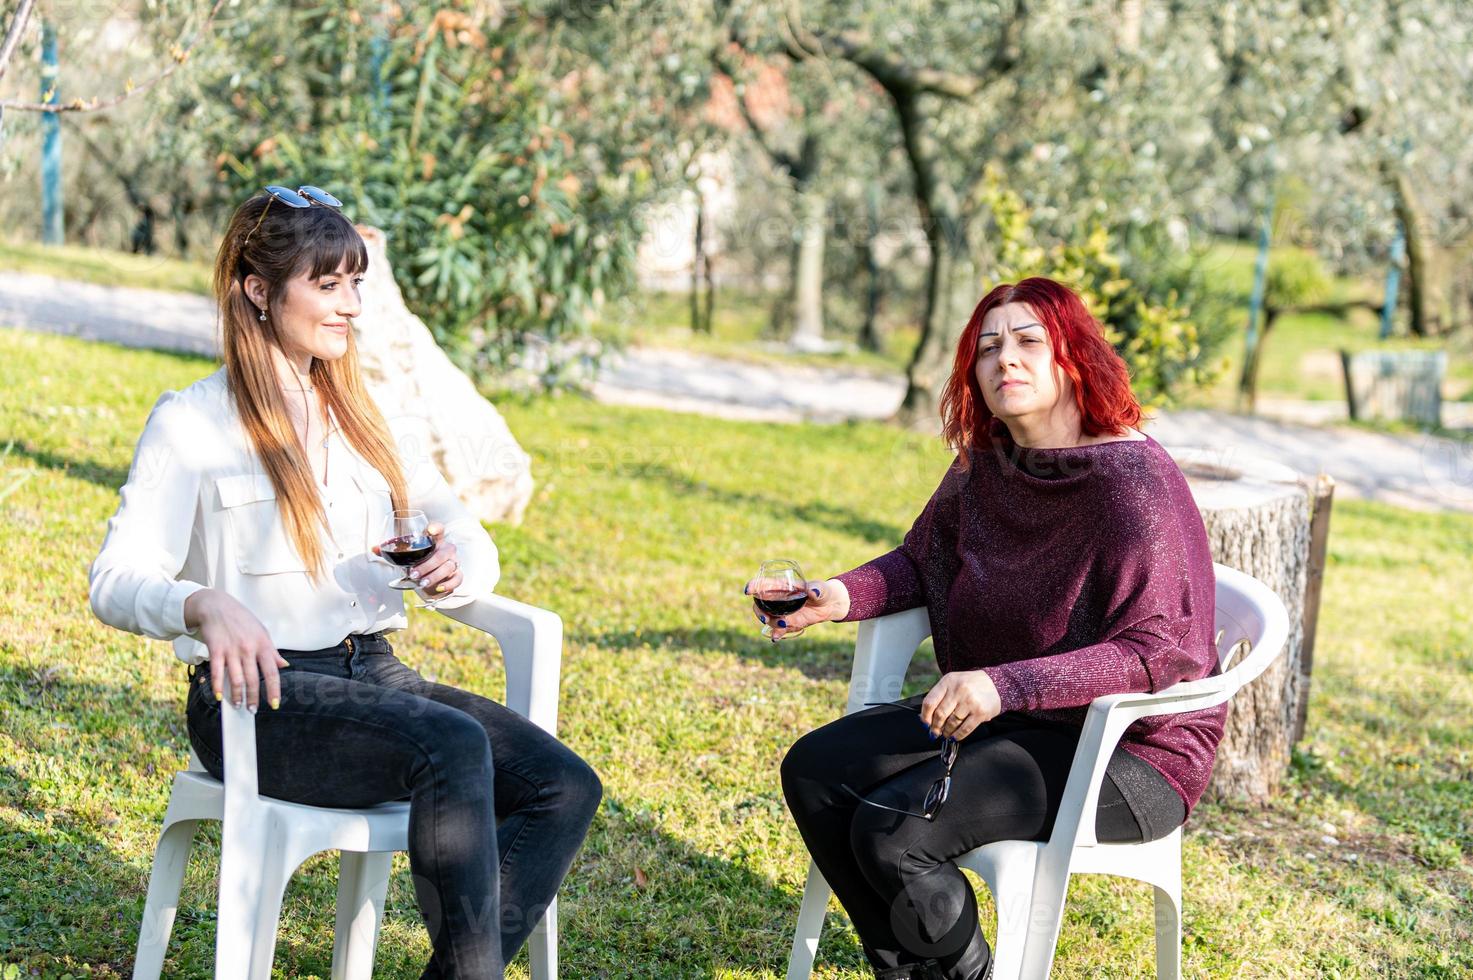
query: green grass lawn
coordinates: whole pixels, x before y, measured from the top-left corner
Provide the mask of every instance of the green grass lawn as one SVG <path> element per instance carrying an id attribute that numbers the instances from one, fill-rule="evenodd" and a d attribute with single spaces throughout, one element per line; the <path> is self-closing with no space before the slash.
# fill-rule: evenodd
<path id="1" fill-rule="evenodd" d="M 799 734 L 836 716 L 844 699 L 854 627 L 830 626 L 774 647 L 759 637 L 739 588 L 764 556 L 795 555 L 813 575 L 833 574 L 895 545 L 946 463 L 940 448 L 922 438 L 878 426 L 772 426 L 602 406 L 570 397 L 505 408 L 510 425 L 533 456 L 538 492 L 522 527 L 492 527 L 503 557 L 502 593 L 559 611 L 567 624 L 560 735 L 603 774 L 607 799 L 563 891 L 562 975 L 574 978 L 781 977 L 807 863 L 778 789 L 782 752 Z M 1202 804 L 1184 842 L 1186 976 L 1460 977 L 1473 973 L 1473 821 L 1473 613 L 1452 597 L 1473 593 L 1473 517 L 1419 513 L 1341 500 L 1332 527 L 1308 733 L 1281 798 L 1265 809 Z M 8 962 L 30 975 L 117 977 L 129 973 L 151 856 L 174 771 L 187 765 L 183 670 L 167 645 L 104 628 L 88 612 L 86 577 L 147 411 L 162 388 L 180 388 L 212 370 L 208 361 L 0 330 L 0 532 L 11 542 L 0 612 L 0 975 Z M 1151 891 L 1144 883 L 1088 876 L 1072 887 L 1055 973 L 1058 977 L 1141 977 L 1152 973 Z M 278 977 L 328 976 L 336 864 L 318 856 L 296 875 L 287 896 L 277 954 Z M 429 614 L 417 614 L 398 647 L 404 660 L 440 680 L 496 695 L 502 690 L 498 661 L 479 636 Z M 213 947 L 218 828 L 203 832 L 185 883 L 166 976 L 207 977 Z M 416 977 L 429 951 L 400 854 L 378 955 L 378 977 Z M 819 977 L 866 977 L 848 920 L 834 910 L 820 952 Z"/>
<path id="2" fill-rule="evenodd" d="M 208 263 L 73 245 L 45 246 L 29 241 L 0 238 L 0 269 L 43 274 L 90 283 L 210 295 L 212 270 Z"/>

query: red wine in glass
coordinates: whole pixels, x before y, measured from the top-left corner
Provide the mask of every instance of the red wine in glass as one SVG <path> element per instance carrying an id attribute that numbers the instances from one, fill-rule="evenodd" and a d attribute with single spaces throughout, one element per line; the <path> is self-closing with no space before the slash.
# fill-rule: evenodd
<path id="1" fill-rule="evenodd" d="M 755 604 L 762 610 L 770 615 L 779 616 L 785 616 L 794 612 L 806 605 L 807 597 L 806 591 L 799 591 L 794 593 L 786 593 L 768 592 L 760 593 L 755 599 Z"/>
<path id="2" fill-rule="evenodd" d="M 400 537 L 384 542 L 380 548 L 382 556 L 396 565 L 403 567 L 410 567 L 423 561 L 433 550 L 433 541 L 427 537 L 422 538 Z"/>
<path id="3" fill-rule="evenodd" d="M 434 542 L 428 532 L 429 522 L 423 512 L 418 510 L 395 510 L 386 522 L 388 537 L 379 547 L 380 556 L 397 566 L 407 569 L 425 560 L 434 551 Z M 406 574 L 389 583 L 389 587 L 403 591 L 416 589 L 419 585 Z"/>
<path id="4" fill-rule="evenodd" d="M 804 606 L 809 598 L 805 577 L 797 561 L 785 559 L 775 559 L 762 562 L 757 575 L 757 583 L 753 597 L 755 605 L 769 616 L 769 623 L 762 628 L 762 635 L 770 637 L 772 633 L 772 618 L 791 615 Z"/>

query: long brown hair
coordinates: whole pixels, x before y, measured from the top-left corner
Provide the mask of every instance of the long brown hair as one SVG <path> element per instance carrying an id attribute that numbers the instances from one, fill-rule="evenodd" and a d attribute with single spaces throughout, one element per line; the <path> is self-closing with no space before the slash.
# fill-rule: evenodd
<path id="1" fill-rule="evenodd" d="M 222 348 L 228 388 L 244 428 L 276 492 L 278 507 L 289 537 L 315 581 L 321 577 L 325 559 L 320 534 L 326 526 L 326 516 L 309 461 L 291 423 L 270 350 L 282 345 L 273 313 L 285 296 L 288 280 L 304 273 L 314 279 L 348 266 L 354 276 L 367 270 L 367 248 L 350 222 L 337 209 L 316 205 L 295 210 L 262 193 L 243 202 L 232 215 L 216 258 L 213 283 L 219 311 Z M 312 359 L 309 376 L 323 408 L 331 412 L 349 444 L 388 481 L 394 508 L 408 506 L 405 478 L 388 425 L 362 383 L 354 338 L 350 329 L 346 355 L 334 362 Z M 258 320 L 259 310 L 244 292 L 244 281 L 252 272 L 267 282 L 267 320 Z"/>

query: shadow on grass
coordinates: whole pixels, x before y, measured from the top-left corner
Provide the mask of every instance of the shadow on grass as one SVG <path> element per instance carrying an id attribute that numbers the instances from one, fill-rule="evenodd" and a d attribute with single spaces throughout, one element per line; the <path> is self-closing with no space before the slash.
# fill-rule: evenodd
<path id="1" fill-rule="evenodd" d="M 8 706 L 0 731 L 30 749 L 29 760 L 0 769 L 0 842 L 7 868 L 0 882 L 0 944 L 6 962 L 48 977 L 85 968 L 94 977 L 126 977 L 132 970 L 156 837 L 167 805 L 172 768 L 187 765 L 181 698 L 149 698 L 127 684 L 94 684 L 38 675 L 32 665 L 12 663 L 0 667 L 0 692 Z M 797 911 L 803 867 L 794 867 L 785 886 L 750 868 L 741 842 L 730 855 L 713 855 L 660 829 L 659 819 L 642 806 L 607 798 L 561 892 L 560 953 L 566 977 L 685 978 L 725 971 L 783 973 Z M 327 976 L 331 968 L 337 864 L 331 853 L 313 857 L 294 875 L 285 897 L 274 971 L 283 976 Z M 196 835 L 164 966 L 166 977 L 205 978 L 213 972 L 220 825 L 206 821 Z M 374 973 L 408 980 L 420 976 L 428 949 L 405 856 L 398 855 Z M 137 756 L 125 737 L 108 738 L 95 719 L 115 720 L 122 704 L 129 705 L 129 735 L 176 751 L 141 777 L 146 800 L 129 799 L 129 770 L 138 770 Z M 863 958 L 843 916 L 830 916 L 821 955 L 826 963 L 859 968 Z M 775 794 L 735 808 L 727 820 L 767 825 L 785 816 Z M 24 776 L 26 768 L 52 773 L 55 782 L 90 780 L 92 793 L 45 791 Z"/>
<path id="2" fill-rule="evenodd" d="M 775 643 L 759 635 L 759 624 L 754 623 L 751 631 L 726 628 L 690 628 L 582 632 L 574 631 L 567 635 L 569 642 L 596 646 L 613 651 L 647 646 L 653 648 L 688 652 L 694 655 L 726 653 L 770 667 L 796 670 L 815 680 L 846 680 L 850 676 L 854 654 L 854 642 L 849 639 L 823 639 L 820 629 Z"/>
<path id="3" fill-rule="evenodd" d="M 888 549 L 899 545 L 905 530 L 871 518 L 848 508 L 817 501 L 803 502 L 787 502 L 764 495 L 729 489 L 705 483 L 662 463 L 640 463 L 617 467 L 621 475 L 634 479 L 642 478 L 662 482 L 678 495 L 701 497 L 741 510 L 753 509 L 770 513 L 779 524 L 810 524 L 862 539 Z"/>
<path id="4" fill-rule="evenodd" d="M 128 468 L 112 466 L 83 459 L 75 459 L 35 447 L 27 443 L 19 443 L 10 449 L 9 454 L 13 457 L 29 460 L 38 466 L 112 490 L 120 488 L 127 479 Z"/>

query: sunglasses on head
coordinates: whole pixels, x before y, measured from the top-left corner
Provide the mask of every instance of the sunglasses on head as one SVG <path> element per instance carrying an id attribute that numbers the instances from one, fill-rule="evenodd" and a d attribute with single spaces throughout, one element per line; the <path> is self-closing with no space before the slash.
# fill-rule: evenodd
<path id="1" fill-rule="evenodd" d="M 334 208 L 342 208 L 342 202 L 334 196 L 316 186 L 304 185 L 295 190 L 279 185 L 268 185 L 263 189 L 270 197 L 256 225 L 244 240 L 246 245 L 261 225 L 273 201 L 280 201 L 284 204 L 295 209 L 309 208 L 313 203 Z"/>

